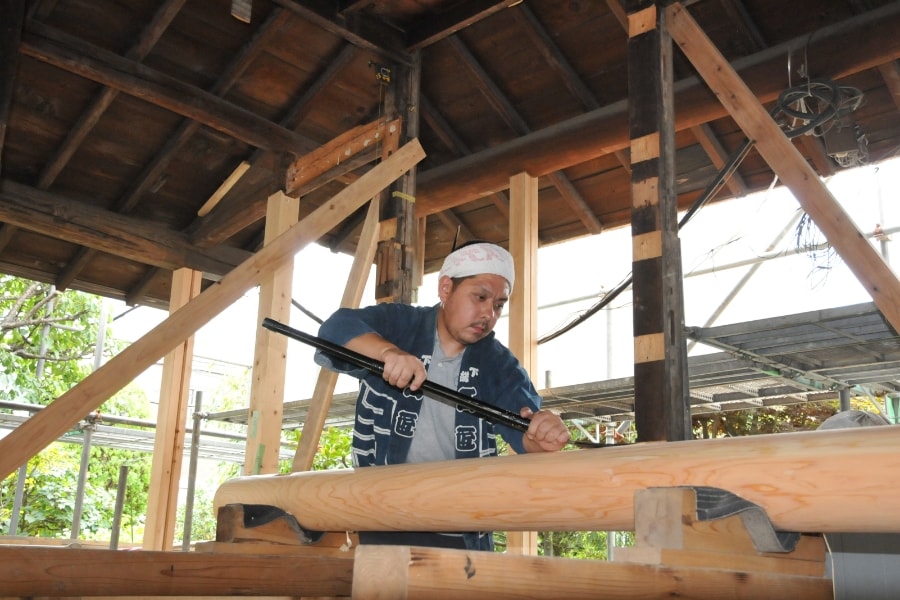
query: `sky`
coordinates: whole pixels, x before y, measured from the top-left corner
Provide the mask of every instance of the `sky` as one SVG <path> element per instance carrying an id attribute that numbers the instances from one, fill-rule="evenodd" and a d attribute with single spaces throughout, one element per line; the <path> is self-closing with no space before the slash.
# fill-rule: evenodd
<path id="1" fill-rule="evenodd" d="M 720 325 L 872 301 L 870 297 L 837 255 L 823 250 L 810 255 L 790 254 L 799 245 L 826 241 L 819 232 L 797 234 L 793 228 L 774 249 L 771 242 L 801 213 L 797 200 L 781 185 L 764 193 L 707 205 L 680 232 L 684 276 L 685 325 L 702 327 L 751 268 L 754 260 L 762 263 L 734 299 L 722 311 L 713 324 Z M 596 303 L 604 291 L 613 289 L 631 273 L 631 231 L 625 227 L 542 248 L 538 252 L 538 336 L 543 337 Z M 538 347 L 538 372 L 532 374 L 538 389 L 591 382 L 632 375 L 631 295 L 629 290 L 574 330 Z M 900 157 L 889 161 L 841 172 L 828 181 L 829 188 L 860 231 L 869 235 L 879 222 L 887 232 L 900 226 Z M 195 362 L 214 363 L 223 369 L 252 364 L 258 293 L 254 288 L 195 335 Z M 296 256 L 293 289 L 293 299 L 322 319 L 338 308 L 352 259 L 312 243 Z M 296 341 L 289 341 L 286 402 L 310 397 L 319 370 L 312 362 L 312 349 Z M 111 334 L 118 339 L 134 340 L 164 319 L 166 312 L 144 306 L 131 311 L 121 302 L 107 300 L 115 317 Z M 437 275 L 429 274 L 419 290 L 418 305 L 436 304 Z M 160 370 L 157 365 L 138 379 L 152 399 L 158 396 Z M 319 325 L 294 307 L 289 325 L 315 335 Z M 356 381 L 341 375 L 337 392 L 354 391 Z M 505 342 L 509 333 L 505 314 L 496 327 L 498 339 Z M 362 303 L 374 303 L 373 275 L 370 279 Z M 888 263 L 900 250 L 892 240 L 886 243 Z M 195 374 L 198 390 L 210 384 Z M 691 354 L 712 351 L 698 344 Z M 882 251 L 882 243 L 871 241 L 877 250 Z"/>

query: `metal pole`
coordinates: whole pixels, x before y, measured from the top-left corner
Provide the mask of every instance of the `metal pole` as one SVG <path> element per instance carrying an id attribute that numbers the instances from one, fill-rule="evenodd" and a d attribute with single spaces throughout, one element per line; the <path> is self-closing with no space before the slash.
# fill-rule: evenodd
<path id="1" fill-rule="evenodd" d="M 202 398 L 202 391 L 197 391 L 195 395 L 194 411 L 193 416 L 193 426 L 190 449 L 188 479 L 187 485 L 182 550 L 187 551 L 190 549 L 192 522 L 192 515 L 195 491 L 195 482 L 200 441 L 200 432 L 201 420 L 203 416 L 201 412 Z"/>
<path id="2" fill-rule="evenodd" d="M 114 514 L 109 548 L 112 550 L 117 550 L 118 546 L 122 515 L 126 492 L 128 472 L 128 465 L 120 465 Z"/>
<path id="3" fill-rule="evenodd" d="M 851 409 L 850 400 L 850 392 L 849 388 L 845 387 L 839 390 L 839 404 L 841 412 L 847 411 Z"/>
<path id="4" fill-rule="evenodd" d="M 18 474 L 15 494 L 9 529 L 9 535 L 13 536 L 17 535 L 17 530 L 19 517 L 21 510 L 23 501 L 25 480 L 27 476 L 27 462 L 20 467 Z"/>
<path id="5" fill-rule="evenodd" d="M 105 337 L 107 322 L 108 307 L 106 301 L 101 301 L 101 306 L 97 334 L 97 338 L 94 355 L 93 370 L 97 370 L 101 365 L 102 358 L 105 341 Z"/>
<path id="6" fill-rule="evenodd" d="M 35 376 L 38 380 L 42 378 L 46 361 L 45 357 L 48 343 L 48 339 L 50 328 L 49 322 L 46 322 L 42 325 L 38 352 L 39 356 L 36 365 Z M 46 308 L 48 318 L 51 317 L 55 306 L 55 294 L 56 290 L 55 286 L 51 285 L 49 294 L 50 296 Z"/>
<path id="7" fill-rule="evenodd" d="M 87 418 L 87 423 L 82 428 L 83 434 L 82 453 L 77 485 L 73 515 L 72 529 L 70 539 L 77 540 L 80 533 L 80 524 L 86 480 L 88 471 L 91 446 L 91 440 L 94 429 L 94 417 L 92 416 Z"/>

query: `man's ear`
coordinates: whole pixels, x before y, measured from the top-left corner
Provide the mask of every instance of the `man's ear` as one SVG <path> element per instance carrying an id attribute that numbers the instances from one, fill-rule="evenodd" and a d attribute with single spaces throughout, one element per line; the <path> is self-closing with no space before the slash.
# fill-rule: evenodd
<path id="1" fill-rule="evenodd" d="M 452 291 L 453 286 L 453 282 L 451 278 L 445 275 L 439 278 L 438 289 L 439 299 L 443 302 L 448 298 Z"/>

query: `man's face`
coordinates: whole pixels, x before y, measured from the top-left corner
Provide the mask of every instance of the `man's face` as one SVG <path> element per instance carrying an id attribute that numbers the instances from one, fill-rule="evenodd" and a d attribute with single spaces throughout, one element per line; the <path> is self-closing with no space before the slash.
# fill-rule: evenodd
<path id="1" fill-rule="evenodd" d="M 509 293 L 509 285 L 505 278 L 491 274 L 483 274 L 461 279 L 455 287 L 449 277 L 441 277 L 439 284 L 439 296 L 443 305 L 441 324 L 445 330 L 456 343 L 463 345 L 474 343 L 488 335 L 493 329 L 508 299 Z"/>

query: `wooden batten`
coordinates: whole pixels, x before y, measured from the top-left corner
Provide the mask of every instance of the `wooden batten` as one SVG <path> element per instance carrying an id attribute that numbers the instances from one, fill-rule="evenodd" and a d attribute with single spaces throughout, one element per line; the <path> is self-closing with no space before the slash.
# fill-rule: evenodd
<path id="1" fill-rule="evenodd" d="M 378 466 L 363 469 L 238 478 L 224 483 L 215 493 L 215 507 L 235 503 L 272 505 L 292 514 L 305 529 L 322 531 L 377 530 L 444 531 L 515 530 L 634 530 L 634 493 L 645 488 L 687 485 L 721 488 L 760 506 L 779 530 L 803 532 L 900 532 L 900 479 L 883 475 L 900 469 L 900 436 L 892 425 L 853 430 L 816 431 L 677 442 L 650 442 L 608 448 L 407 465 Z M 503 510 L 490 510 L 500 497 L 503 501 Z M 847 506 L 867 506 L 866 510 L 848 510 Z"/>
<path id="2" fill-rule="evenodd" d="M 319 373 L 292 466 L 292 472 L 307 471 L 311 469 L 331 403 L 337 379 L 337 372 L 322 368 Z M 372 266 L 379 237 L 380 223 L 379 224 L 380 200 L 376 194 L 370 202 L 365 220 L 340 306 L 344 308 L 354 308 L 359 307 Z"/>

